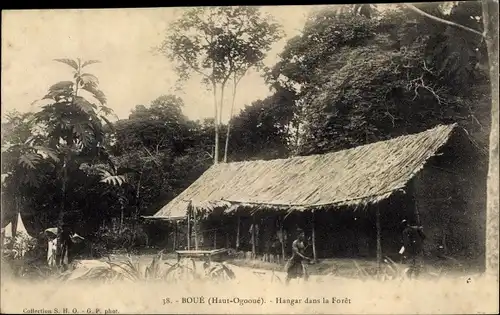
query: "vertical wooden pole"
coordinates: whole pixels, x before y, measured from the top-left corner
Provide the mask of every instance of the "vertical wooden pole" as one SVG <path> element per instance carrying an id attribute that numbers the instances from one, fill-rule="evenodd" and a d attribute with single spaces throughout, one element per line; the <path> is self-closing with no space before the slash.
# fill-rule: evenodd
<path id="1" fill-rule="evenodd" d="M 314 260 L 317 260 L 316 245 L 315 225 L 315 214 L 313 209 L 312 212 L 312 240 L 313 256 Z"/>
<path id="2" fill-rule="evenodd" d="M 236 245 L 236 249 L 239 250 L 240 244 L 240 217 L 241 216 L 237 215 L 237 228 Z"/>
<path id="3" fill-rule="evenodd" d="M 199 223 L 198 221 L 196 209 L 193 209 L 193 222 L 194 228 L 195 246 L 195 250 L 198 250 L 198 233 Z"/>
<path id="4" fill-rule="evenodd" d="M 255 223 L 255 215 L 252 214 L 252 229 L 251 233 L 252 245 L 252 258 L 255 259 L 256 255 L 256 246 Z"/>
<path id="5" fill-rule="evenodd" d="M 421 225 L 421 221 L 420 217 L 418 201 L 417 194 L 417 181 L 421 180 L 420 179 L 420 173 L 418 173 L 412 181 L 412 183 L 411 188 L 412 186 L 411 192 L 412 196 L 410 197 L 413 199 L 414 203 L 414 213 L 416 221 L 417 226 Z"/>
<path id="6" fill-rule="evenodd" d="M 377 266 L 378 274 L 380 274 L 381 270 L 382 253 L 381 240 L 381 234 L 380 215 L 380 211 L 378 203 L 376 206 L 376 219 L 377 239 Z"/>
<path id="7" fill-rule="evenodd" d="M 284 262 L 286 258 L 285 255 L 285 237 L 283 228 L 284 220 L 285 219 L 283 219 L 280 224 L 281 241 L 282 257 L 283 262 Z"/>
<path id="8" fill-rule="evenodd" d="M 173 251 L 175 251 L 177 246 L 177 220 L 174 221 L 174 225 L 173 242 Z"/>
<path id="9" fill-rule="evenodd" d="M 412 182 L 412 189 L 411 194 L 412 192 L 412 198 L 414 202 L 414 213 L 417 227 L 421 225 L 421 220 L 420 216 L 418 200 L 417 195 L 417 190 L 418 184 L 417 186 L 417 181 L 420 181 L 421 177 L 421 173 L 419 171 L 415 177 Z M 422 256 L 424 248 L 422 246 L 417 254 Z M 446 224 L 445 226 L 444 224 L 444 234 L 446 234 L 447 228 Z"/>
<path id="10" fill-rule="evenodd" d="M 215 250 L 217 247 L 217 229 L 214 229 L 214 243 L 213 245 Z"/>
<path id="11" fill-rule="evenodd" d="M 191 211 L 191 204 L 190 202 L 188 206 L 187 217 L 187 249 L 190 250 L 191 248 Z"/>

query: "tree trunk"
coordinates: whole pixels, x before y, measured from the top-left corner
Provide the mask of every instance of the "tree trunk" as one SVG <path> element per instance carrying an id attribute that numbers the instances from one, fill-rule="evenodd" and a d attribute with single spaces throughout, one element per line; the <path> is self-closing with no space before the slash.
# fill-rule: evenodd
<path id="1" fill-rule="evenodd" d="M 20 209 L 19 204 L 18 197 L 15 196 L 14 199 L 16 209 L 16 214 L 11 223 L 11 228 L 12 244 L 13 244 L 17 235 L 18 220 L 20 215 Z"/>
<path id="2" fill-rule="evenodd" d="M 489 165 L 487 181 L 486 238 L 486 273 L 498 278 L 499 224 L 499 195 L 499 170 L 498 166 L 499 162 L 498 152 L 499 120 L 498 114 L 499 106 L 499 55 L 498 51 L 499 23 L 499 9 L 497 0 L 482 0 L 482 9 L 484 29 L 483 35 L 478 31 L 465 26 L 441 19 L 426 13 L 416 8 L 412 5 L 406 4 L 410 9 L 432 19 L 469 31 L 485 38 L 488 52 L 489 70 L 492 103 L 491 108 L 491 125 L 489 147 Z"/>
<path id="3" fill-rule="evenodd" d="M 491 125 L 489 147 L 489 167 L 487 181 L 487 210 L 486 214 L 487 218 L 486 227 L 486 273 L 497 278 L 498 282 L 499 223 L 499 159 L 498 155 L 499 127 L 499 61 L 498 45 L 499 29 L 499 12 L 498 1 L 486 0 L 482 0 L 484 31 L 487 47 L 489 64 L 492 102 L 491 113 Z"/>
<path id="4" fill-rule="evenodd" d="M 57 231 L 57 235 L 56 258 L 56 264 L 59 268 L 63 264 L 64 246 L 63 230 L 64 224 L 65 202 L 66 185 L 67 179 L 67 162 L 65 158 L 63 165 L 63 174 L 62 183 L 61 196 L 61 200 L 58 218 Z"/>
<path id="5" fill-rule="evenodd" d="M 224 81 L 221 85 L 221 94 L 220 98 L 219 113 L 219 124 L 222 125 L 222 116 L 224 96 L 225 86 L 226 82 Z M 219 139 L 218 140 L 219 142 Z"/>
<path id="6" fill-rule="evenodd" d="M 230 111 L 229 120 L 227 125 L 227 129 L 225 143 L 224 159 L 224 163 L 227 163 L 228 152 L 228 148 L 230 133 L 231 125 L 231 121 L 233 114 L 235 101 L 236 95 L 237 86 L 239 82 L 239 80 L 235 80 L 234 82 L 232 100 Z"/>
<path id="7" fill-rule="evenodd" d="M 215 82 L 212 82 L 213 91 L 214 103 L 214 119 L 215 137 L 215 141 L 214 154 L 213 158 L 214 160 L 214 164 L 218 164 L 219 158 L 219 126 L 218 115 L 217 94 L 217 87 Z"/>
<path id="8" fill-rule="evenodd" d="M 136 208 L 133 214 L 133 220 L 132 225 L 134 233 L 136 229 L 136 224 L 138 216 L 139 216 L 141 204 L 140 201 L 140 191 L 143 173 L 143 169 L 141 169 L 141 173 L 138 180 L 136 191 L 136 197 L 135 195 L 136 201 Z"/>

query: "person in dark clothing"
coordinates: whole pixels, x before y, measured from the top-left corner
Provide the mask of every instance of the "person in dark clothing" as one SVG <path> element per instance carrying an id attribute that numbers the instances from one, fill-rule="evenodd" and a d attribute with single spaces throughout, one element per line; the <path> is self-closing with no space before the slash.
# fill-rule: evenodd
<path id="1" fill-rule="evenodd" d="M 410 264 L 409 277 L 414 277 L 412 276 L 418 277 L 420 270 L 422 267 L 423 244 L 426 237 L 423 231 L 423 226 L 413 226 L 409 224 L 407 220 L 402 220 L 403 230 L 402 235 L 403 243 L 403 247 L 400 253 L 402 254 L 409 260 Z"/>
<path id="2" fill-rule="evenodd" d="M 291 279 L 296 278 L 303 276 L 305 281 L 308 277 L 306 266 L 306 262 L 312 260 L 312 259 L 304 255 L 305 249 L 305 243 L 304 245 L 305 236 L 304 232 L 300 229 L 298 229 L 298 235 L 296 240 L 292 244 L 292 256 L 287 263 L 285 267 L 286 272 L 286 276 L 285 283 L 288 284 Z"/>

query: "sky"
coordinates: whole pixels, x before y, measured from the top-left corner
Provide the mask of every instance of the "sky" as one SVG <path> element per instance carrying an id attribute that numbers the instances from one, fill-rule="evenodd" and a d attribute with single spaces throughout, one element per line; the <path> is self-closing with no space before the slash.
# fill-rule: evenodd
<path id="1" fill-rule="evenodd" d="M 58 81 L 72 80 L 71 67 L 52 61 L 57 58 L 64 58 L 88 60 L 100 59 L 101 63 L 88 66 L 88 71 L 96 75 L 99 79 L 101 89 L 107 96 L 108 104 L 120 119 L 127 118 L 133 108 L 139 104 L 147 105 L 160 95 L 173 93 L 181 97 L 185 104 L 184 112 L 190 119 L 201 119 L 213 116 L 212 94 L 205 90 L 199 79 L 195 77 L 183 85 L 183 91 L 175 91 L 177 77 L 170 62 L 164 56 L 152 54 L 152 48 L 160 44 L 169 25 L 180 13 L 181 8 L 59 10 L 2 11 L 2 52 L 1 69 L 2 81 L 1 92 L 2 118 L 6 112 L 16 109 L 21 112 L 39 110 L 39 104 L 32 105 L 33 102 L 43 97 L 50 86 Z M 288 39 L 300 33 L 307 14 L 314 6 L 282 6 L 280 7 L 264 7 L 262 10 L 273 15 L 282 26 L 286 36 L 274 45 L 265 61 L 266 65 L 273 65 Z M 258 73 L 251 72 L 240 83 L 235 106 L 235 113 L 253 101 L 267 97 L 271 93 Z M 225 106 L 222 119 L 226 122 L 229 117 L 229 106 Z"/>

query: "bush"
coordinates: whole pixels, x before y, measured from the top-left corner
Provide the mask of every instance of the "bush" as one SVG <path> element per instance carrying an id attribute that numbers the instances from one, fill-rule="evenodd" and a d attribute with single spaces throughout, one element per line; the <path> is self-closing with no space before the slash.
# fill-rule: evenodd
<path id="1" fill-rule="evenodd" d="M 5 243 L 8 244 L 8 249 L 4 249 L 4 256 L 14 259 L 20 259 L 24 257 L 28 252 L 33 251 L 36 247 L 37 243 L 37 239 L 31 237 L 26 233 L 21 231 L 17 233 L 15 238 L 9 237 L 5 237 Z"/>
<path id="2" fill-rule="evenodd" d="M 98 249 L 101 251 L 125 250 L 129 252 L 140 247 L 148 245 L 148 238 L 146 234 L 141 227 L 137 226 L 135 228 L 129 225 L 125 225 L 121 230 L 118 227 L 114 226 L 107 228 L 101 228 L 98 232 L 98 236 L 99 242 L 93 246 L 94 249 Z"/>

